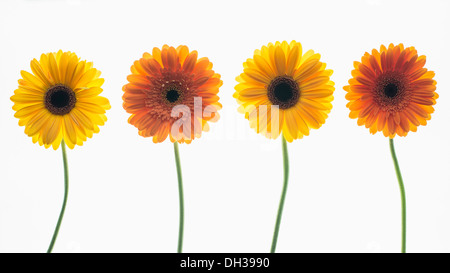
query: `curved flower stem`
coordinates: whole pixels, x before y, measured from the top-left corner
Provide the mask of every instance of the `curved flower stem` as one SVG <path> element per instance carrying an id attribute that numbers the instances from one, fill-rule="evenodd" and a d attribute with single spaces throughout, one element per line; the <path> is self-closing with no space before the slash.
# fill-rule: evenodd
<path id="1" fill-rule="evenodd" d="M 64 182 L 65 188 L 63 204 L 61 210 L 54 232 L 52 239 L 48 248 L 47 253 L 51 253 L 58 235 L 60 227 L 64 214 L 67 202 L 68 196 L 69 181 L 68 172 L 68 165 L 64 140 L 62 140 L 61 145 L 63 159 L 64 171 Z"/>
<path id="2" fill-rule="evenodd" d="M 179 197 L 179 212 L 180 210 L 179 227 L 178 246 L 177 251 L 178 253 L 182 253 L 183 238 L 184 224 L 184 202 L 183 191 L 182 176 L 180 160 L 178 146 L 178 142 L 174 141 L 174 148 L 176 164 L 177 174 L 178 179 Z"/>
<path id="3" fill-rule="evenodd" d="M 288 182 L 289 170 L 289 164 L 287 146 L 286 140 L 284 136 L 282 134 L 282 144 L 283 156 L 284 176 L 284 180 L 282 192 L 279 204 L 278 212 L 276 222 L 271 249 L 271 253 L 274 253 L 276 249 L 277 242 L 280 225 L 281 221 L 284 204 L 285 199 L 287 191 Z"/>
<path id="4" fill-rule="evenodd" d="M 401 196 L 402 214 L 402 244 L 401 251 L 402 253 L 406 253 L 406 197 L 405 190 L 398 162 L 395 151 L 393 139 L 391 137 L 389 140 L 390 145 L 390 149 L 392 157 L 395 167 L 396 174 L 398 181 L 400 189 Z"/>

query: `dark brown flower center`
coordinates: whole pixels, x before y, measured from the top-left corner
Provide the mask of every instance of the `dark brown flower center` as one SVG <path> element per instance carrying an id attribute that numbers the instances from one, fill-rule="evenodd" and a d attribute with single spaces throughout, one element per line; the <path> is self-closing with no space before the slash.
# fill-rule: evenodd
<path id="1" fill-rule="evenodd" d="M 398 89 L 397 85 L 394 83 L 388 83 L 384 88 L 384 93 L 387 97 L 392 98 L 396 96 L 397 95 L 399 90 Z"/>
<path id="2" fill-rule="evenodd" d="M 177 101 L 180 96 L 180 94 L 178 90 L 171 90 L 167 91 L 166 95 L 166 99 L 171 103 L 173 103 Z"/>
<path id="3" fill-rule="evenodd" d="M 296 81 L 294 81 L 291 77 L 287 76 L 278 76 L 272 80 L 267 88 L 269 101 L 270 100 L 273 105 L 278 105 L 280 109 L 287 109 L 293 106 L 298 102 L 300 95 L 300 90 L 298 85 Z"/>
<path id="4" fill-rule="evenodd" d="M 59 84 L 54 86 L 53 86 L 48 89 L 45 95 L 45 103 L 44 101 L 45 106 L 52 114 L 57 115 L 64 115 L 69 113 L 75 106 L 76 101 L 76 97 L 74 91 L 68 87 L 64 85 Z"/>
<path id="5" fill-rule="evenodd" d="M 375 97 L 374 95 L 374 100 L 384 111 L 395 112 L 400 111 L 406 107 L 409 103 L 411 99 L 411 93 L 408 86 L 407 81 L 402 73 L 395 72 L 386 72 L 385 74 L 381 75 L 377 80 L 374 87 Z"/>
<path id="6" fill-rule="evenodd" d="M 183 98 L 183 93 L 181 90 L 180 85 L 175 82 L 172 83 L 167 85 L 163 87 L 163 93 L 162 91 L 163 100 L 168 104 L 173 106 L 174 105 L 178 104 Z"/>

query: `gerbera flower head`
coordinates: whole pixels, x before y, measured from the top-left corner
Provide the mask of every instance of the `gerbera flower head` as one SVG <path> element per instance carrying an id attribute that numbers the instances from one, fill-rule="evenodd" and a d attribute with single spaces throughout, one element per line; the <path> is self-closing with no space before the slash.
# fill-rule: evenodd
<path id="1" fill-rule="evenodd" d="M 412 47 L 404 48 L 403 43 L 395 46 L 391 43 L 387 49 L 383 44 L 379 50 L 373 49 L 371 54 L 366 52 L 360 62 L 354 62 L 353 78 L 349 80 L 349 85 L 344 87 L 346 93 L 347 106 L 350 110 L 350 118 L 357 119 L 358 125 L 368 127 L 371 133 L 382 132 L 386 137 L 405 136 L 411 131 L 416 132 L 418 125 L 426 125 L 434 110 L 433 106 L 439 96 L 436 92 L 436 82 L 433 78 L 435 73 L 424 68 L 426 56 L 418 56 L 416 49 Z"/>
<path id="2" fill-rule="evenodd" d="M 32 138 L 33 143 L 38 143 L 46 148 L 51 146 L 56 150 L 63 139 L 69 148 L 73 149 L 75 145 L 82 145 L 84 141 L 99 132 L 99 126 L 104 125 L 107 119 L 105 113 L 110 107 L 109 100 L 99 95 L 102 91 L 102 85 L 105 79 L 99 78 L 101 72 L 94 68 L 92 62 L 80 61 L 76 54 L 71 52 L 65 52 L 61 50 L 56 53 L 42 54 L 39 61 L 34 58 L 31 62 L 32 73 L 21 71 L 22 79 L 18 80 L 19 86 L 11 98 L 14 103 L 15 117 L 19 119 L 19 126 L 25 126 L 25 133 Z"/>
<path id="3" fill-rule="evenodd" d="M 169 135 L 172 142 L 189 143 L 195 138 L 201 136 L 202 131 L 209 131 L 208 121 L 216 122 L 219 118 L 218 111 L 222 106 L 217 95 L 222 82 L 219 75 L 212 70 L 213 65 L 207 57 L 199 58 L 197 51 L 189 51 L 187 46 L 170 47 L 165 44 L 161 49 L 154 47 L 151 53 L 144 53 L 142 58 L 136 61 L 131 68 L 132 74 L 127 77 L 129 83 L 123 86 L 123 107 L 131 115 L 127 121 L 139 130 L 139 135 L 146 137 L 153 137 L 153 143 L 163 142 Z"/>
<path id="4" fill-rule="evenodd" d="M 244 62 L 244 71 L 236 79 L 238 83 L 235 88 L 234 97 L 240 105 L 239 110 L 249 120 L 250 126 L 267 137 L 274 139 L 282 132 L 287 141 L 291 142 L 309 134 L 310 128 L 317 129 L 324 123 L 332 107 L 331 101 L 333 101 L 334 83 L 329 79 L 333 72 L 326 68 L 326 64 L 320 61 L 320 55 L 311 50 L 303 53 L 301 43 L 294 41 L 289 43 L 283 42 L 270 43 L 259 50 L 255 50 L 253 58 Z"/>

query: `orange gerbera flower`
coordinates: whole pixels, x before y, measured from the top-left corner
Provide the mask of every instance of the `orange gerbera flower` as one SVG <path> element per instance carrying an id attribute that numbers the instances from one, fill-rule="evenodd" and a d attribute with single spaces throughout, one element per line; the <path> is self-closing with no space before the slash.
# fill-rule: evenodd
<path id="1" fill-rule="evenodd" d="M 382 45 L 379 52 L 373 48 L 372 54 L 366 53 L 362 58 L 361 62 L 354 62 L 353 78 L 349 80 L 349 85 L 343 88 L 347 91 L 346 98 L 350 102 L 346 105 L 350 110 L 350 118 L 357 119 L 358 125 L 365 125 L 373 135 L 378 131 L 382 131 L 384 136 L 392 138 L 396 135 L 406 136 L 409 131 L 416 132 L 418 125 L 426 125 L 434 110 L 433 106 L 439 96 L 436 92 L 436 82 L 433 78 L 435 73 L 424 68 L 426 57 L 418 55 L 414 47 L 404 48 L 403 43 L 396 46 L 390 44 L 388 48 Z"/>
<path id="2" fill-rule="evenodd" d="M 205 57 L 198 59 L 197 51 L 190 52 L 187 46 L 171 47 L 164 45 L 161 50 L 157 48 L 153 48 L 152 54 L 144 53 L 142 58 L 136 61 L 131 68 L 132 74 L 127 77 L 129 83 L 124 86 L 123 107 L 131 115 L 128 122 L 138 128 L 139 134 L 144 137 L 153 137 L 153 142 L 157 143 L 165 140 L 169 134 L 171 142 L 189 143 L 196 137 L 200 137 L 202 132 L 210 129 L 206 121 L 216 121 L 220 118 L 217 112 L 222 107 L 217 95 L 222 82 L 219 75 L 212 70 L 212 63 Z M 184 107 L 183 113 L 181 117 L 172 113 L 176 106 Z M 189 126 L 177 126 L 181 123 L 190 122 Z M 176 129 L 172 130 L 175 124 Z"/>

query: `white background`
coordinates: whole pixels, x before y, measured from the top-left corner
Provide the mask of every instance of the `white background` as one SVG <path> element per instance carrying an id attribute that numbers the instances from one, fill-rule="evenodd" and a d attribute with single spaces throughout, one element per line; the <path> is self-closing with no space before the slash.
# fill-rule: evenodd
<path id="1" fill-rule="evenodd" d="M 235 78 L 242 70 L 242 63 L 253 55 L 253 50 L 271 42 L 295 39 L 303 44 L 304 49 L 314 49 L 334 72 L 332 79 L 336 84 L 334 106 L 324 126 L 303 139 L 288 145 L 291 167 L 289 186 L 278 244 L 277 252 L 400 252 L 400 196 L 387 139 L 380 134 L 372 135 L 349 118 L 342 86 L 347 84 L 352 66 L 364 53 L 385 44 L 402 42 L 406 46 L 415 46 L 419 53 L 427 56 L 427 68 L 436 72 L 437 90 L 440 96 L 430 123 L 404 138 L 394 138 L 407 193 L 408 225 L 407 251 L 412 252 L 450 252 L 450 157 L 449 120 L 450 108 L 449 1 L 260 1 L 29 1 L 0 1 L 0 252 L 45 252 L 50 241 L 63 199 L 63 170 L 61 153 L 32 143 L 15 117 L 10 98 L 16 88 L 21 69 L 30 71 L 29 62 L 43 53 L 62 49 L 76 52 L 82 59 L 93 61 L 105 79 L 103 95 L 110 99 L 112 108 L 107 114 L 109 120 L 100 132 L 82 146 L 68 151 L 70 174 L 69 201 L 54 252 L 176 252 L 178 226 L 178 192 L 172 143 L 155 144 L 139 136 L 136 129 L 127 123 L 128 114 L 122 108 L 122 90 L 132 62 L 154 47 L 184 44 L 210 58 L 224 82 L 219 94 L 223 108 L 219 122 L 211 125 L 211 131 L 189 145 L 180 145 L 185 192 L 185 252 L 269 252 L 282 184 L 281 139 L 269 140 L 250 129 L 246 120 L 237 111 L 237 104 L 233 98 Z"/>

